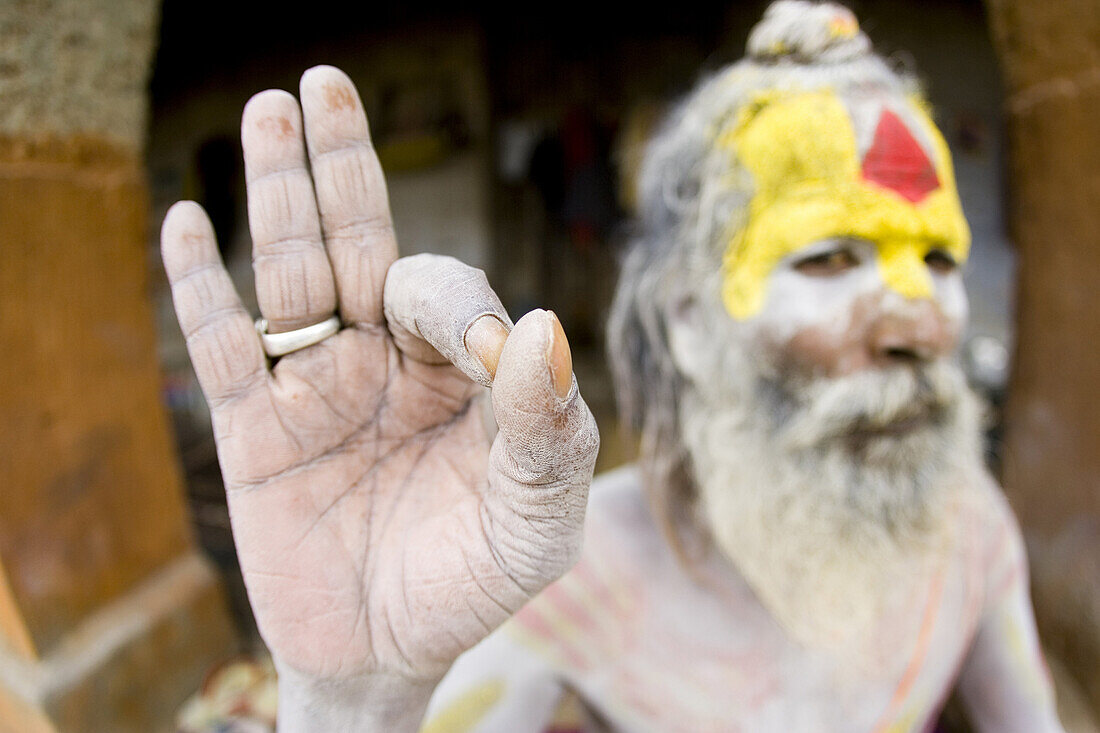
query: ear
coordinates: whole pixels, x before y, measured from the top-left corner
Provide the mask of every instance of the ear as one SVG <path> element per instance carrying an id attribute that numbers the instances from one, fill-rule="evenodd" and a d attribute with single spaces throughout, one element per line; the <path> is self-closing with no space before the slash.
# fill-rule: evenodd
<path id="1" fill-rule="evenodd" d="M 671 308 L 666 321 L 667 335 L 670 353 L 678 370 L 692 381 L 696 381 L 701 375 L 699 356 L 708 348 L 707 341 L 708 335 L 703 310 L 696 295 L 692 294 L 683 294 Z M 713 338 L 713 333 L 708 336 Z"/>

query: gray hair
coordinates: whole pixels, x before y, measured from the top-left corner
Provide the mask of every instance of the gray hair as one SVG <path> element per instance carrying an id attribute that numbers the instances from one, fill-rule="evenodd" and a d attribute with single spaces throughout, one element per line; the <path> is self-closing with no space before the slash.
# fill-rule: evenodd
<path id="1" fill-rule="evenodd" d="M 715 139 L 759 94 L 776 90 L 794 92 L 828 88 L 846 96 L 876 90 L 905 95 L 919 91 L 914 79 L 891 69 L 883 59 L 872 52 L 870 41 L 857 27 L 851 11 L 837 4 L 781 0 L 772 4 L 748 37 L 747 57 L 702 81 L 671 113 L 648 145 L 638 182 L 639 212 L 609 316 L 608 347 L 621 418 L 641 434 L 641 466 L 652 511 L 679 553 L 684 550 L 679 527 L 689 520 L 697 493 L 682 439 L 678 411 L 686 384 L 670 353 L 667 318 L 691 298 L 718 306 L 722 257 L 729 234 L 744 226 L 753 187 L 751 176 L 730 151 L 716 148 Z M 850 33 L 838 33 L 837 24 L 849 23 Z"/>

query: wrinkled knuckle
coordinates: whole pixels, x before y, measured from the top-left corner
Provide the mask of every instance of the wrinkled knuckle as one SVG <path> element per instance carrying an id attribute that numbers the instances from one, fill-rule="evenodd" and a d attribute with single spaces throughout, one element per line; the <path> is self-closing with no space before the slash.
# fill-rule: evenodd
<path id="1" fill-rule="evenodd" d="M 563 437 L 559 451 L 559 455 L 570 464 L 575 473 L 586 469 L 590 474 L 598 455 L 601 443 L 599 428 L 595 418 L 585 404 L 581 402 L 575 409 L 570 428 Z"/>
<path id="2" fill-rule="evenodd" d="M 594 461 L 599 451 L 601 444 L 601 438 L 597 422 L 593 414 L 585 407 L 583 421 L 577 432 L 577 440 L 580 450 Z"/>
<path id="3" fill-rule="evenodd" d="M 384 216 L 374 215 L 351 219 L 341 222 L 330 229 L 328 236 L 332 239 L 338 239 L 365 248 L 380 237 L 393 235 L 394 230 L 392 221 Z"/>
<path id="4" fill-rule="evenodd" d="M 471 273 L 471 279 L 478 289 L 484 291 L 491 291 L 487 275 L 484 270 L 463 264 Z"/>

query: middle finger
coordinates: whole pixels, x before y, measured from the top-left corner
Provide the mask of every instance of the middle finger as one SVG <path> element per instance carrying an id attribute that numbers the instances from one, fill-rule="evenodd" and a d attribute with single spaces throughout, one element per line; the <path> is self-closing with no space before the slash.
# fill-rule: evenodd
<path id="1" fill-rule="evenodd" d="M 259 306 L 271 333 L 293 330 L 323 321 L 332 315 L 336 306 L 335 286 L 331 267 L 323 245 L 317 206 L 311 177 L 307 167 L 300 107 L 292 95 L 280 90 L 269 90 L 254 96 L 245 107 L 242 119 L 242 144 L 244 151 L 249 221 L 253 242 L 253 262 Z"/>

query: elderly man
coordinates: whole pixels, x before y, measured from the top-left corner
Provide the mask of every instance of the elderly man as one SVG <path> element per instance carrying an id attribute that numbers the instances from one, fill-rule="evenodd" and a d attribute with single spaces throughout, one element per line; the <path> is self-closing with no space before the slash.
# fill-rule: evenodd
<path id="1" fill-rule="evenodd" d="M 599 438 L 573 378 L 567 342 L 553 313 L 534 311 L 513 325 L 481 274 L 445 257 L 397 258 L 382 178 L 357 93 L 344 75 L 328 66 L 311 69 L 301 80 L 301 106 L 286 92 L 264 92 L 247 104 L 242 124 L 261 321 L 258 337 L 219 261 L 209 224 L 193 203 L 174 206 L 163 226 L 164 257 L 182 327 L 211 408 L 242 568 L 257 620 L 280 673 L 280 730 L 416 730 L 542 730 L 567 690 L 579 695 L 597 730 L 904 731 L 928 729 L 956 683 L 979 730 L 1060 731 L 1028 601 L 1024 549 L 1013 516 L 980 459 L 977 408 L 951 358 L 968 310 L 959 269 L 969 245 L 947 149 L 913 83 L 889 70 L 844 8 L 786 0 L 773 5 L 749 38 L 748 57 L 699 86 L 652 142 L 642 176 L 640 235 L 629 254 L 611 318 L 611 349 L 625 414 L 643 430 L 642 460 L 589 485 Z M 495 421 L 478 408 L 488 396 Z"/>

